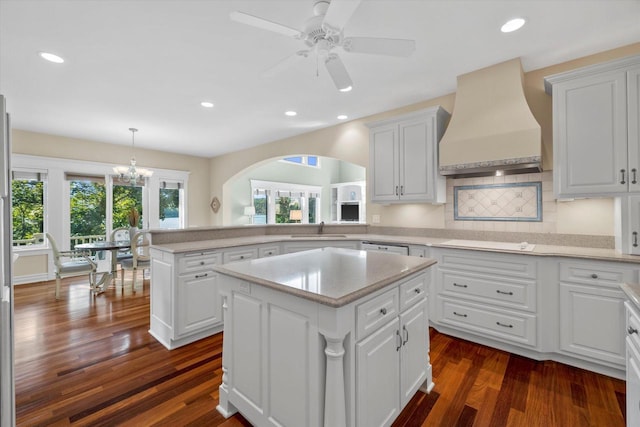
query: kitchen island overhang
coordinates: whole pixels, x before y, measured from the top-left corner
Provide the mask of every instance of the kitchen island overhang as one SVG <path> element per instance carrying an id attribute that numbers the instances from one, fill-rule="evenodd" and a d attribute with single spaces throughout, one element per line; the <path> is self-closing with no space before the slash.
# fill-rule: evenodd
<path id="1" fill-rule="evenodd" d="M 215 270 L 221 274 L 220 287 L 225 327 L 223 343 L 223 373 L 218 410 L 227 417 L 238 411 L 255 425 L 310 426 L 345 426 L 390 424 L 419 388 L 428 391 L 433 387 L 428 351 L 427 293 L 431 276 L 429 267 L 436 263 L 432 259 L 337 248 L 323 248 L 314 250 L 217 266 Z"/>

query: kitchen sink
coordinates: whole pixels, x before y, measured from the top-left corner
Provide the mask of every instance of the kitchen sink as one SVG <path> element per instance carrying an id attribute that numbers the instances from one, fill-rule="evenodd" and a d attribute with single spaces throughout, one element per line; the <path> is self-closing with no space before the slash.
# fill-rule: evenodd
<path id="1" fill-rule="evenodd" d="M 343 234 L 297 234 L 295 235 L 291 235 L 291 238 L 316 238 L 320 237 L 325 238 L 346 238 L 347 236 Z"/>
<path id="2" fill-rule="evenodd" d="M 536 245 L 525 242 L 519 243 L 500 242 L 488 241 L 457 240 L 454 239 L 441 243 L 442 245 L 472 248 L 492 249 L 499 250 L 519 251 L 528 252 L 533 251 Z"/>

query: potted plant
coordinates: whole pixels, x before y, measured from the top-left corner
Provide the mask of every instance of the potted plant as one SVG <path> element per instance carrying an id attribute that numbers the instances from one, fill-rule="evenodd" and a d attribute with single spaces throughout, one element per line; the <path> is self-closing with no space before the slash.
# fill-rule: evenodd
<path id="1" fill-rule="evenodd" d="M 138 226 L 140 218 L 140 215 L 136 207 L 132 207 L 129 212 L 127 216 L 128 216 L 128 220 L 130 227 L 129 233 L 130 235 L 130 239 L 133 238 L 134 234 L 139 231 L 138 230 Z"/>

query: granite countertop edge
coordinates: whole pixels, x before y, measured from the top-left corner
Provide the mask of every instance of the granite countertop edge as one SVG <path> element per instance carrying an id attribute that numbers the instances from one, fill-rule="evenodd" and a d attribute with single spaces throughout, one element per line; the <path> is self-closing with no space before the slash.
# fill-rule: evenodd
<path id="1" fill-rule="evenodd" d="M 559 246 L 536 244 L 533 251 L 522 251 L 447 245 L 442 244 L 452 239 L 438 238 L 382 235 L 360 234 L 349 234 L 345 237 L 325 236 L 306 236 L 302 238 L 289 235 L 262 235 L 246 237 L 227 238 L 156 245 L 152 245 L 154 249 L 174 254 L 221 249 L 244 246 L 274 243 L 289 243 L 309 241 L 373 241 L 379 243 L 409 245 L 489 252 L 505 253 L 536 256 L 549 256 L 632 263 L 640 264 L 640 256 L 623 254 L 613 249 L 594 248 L 571 246 Z"/>
<path id="2" fill-rule="evenodd" d="M 620 285 L 622 290 L 630 301 L 634 304 L 637 310 L 640 310 L 640 284 L 636 283 L 624 283 Z"/>
<path id="3" fill-rule="evenodd" d="M 428 268 L 436 264 L 436 261 L 430 258 L 425 258 L 423 263 L 412 268 L 397 273 L 369 285 L 362 287 L 343 296 L 338 298 L 334 298 L 306 291 L 252 275 L 245 274 L 225 268 L 225 265 L 220 265 L 213 268 L 216 272 L 250 282 L 300 297 L 318 303 L 335 308 L 339 308 L 377 291 L 393 283 L 403 279 Z"/>

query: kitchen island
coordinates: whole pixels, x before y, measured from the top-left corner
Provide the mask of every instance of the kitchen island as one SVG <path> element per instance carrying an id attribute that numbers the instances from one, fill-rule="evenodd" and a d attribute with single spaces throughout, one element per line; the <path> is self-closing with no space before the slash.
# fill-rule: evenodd
<path id="1" fill-rule="evenodd" d="M 419 388 L 428 391 L 433 387 L 429 355 L 427 293 L 432 259 L 335 248 L 325 248 L 308 251 L 239 262 L 213 267 L 220 275 L 220 288 L 225 326 L 223 346 L 223 373 L 218 410 L 227 418 L 238 411 L 254 425 L 309 426 L 359 426 L 390 425 Z"/>

